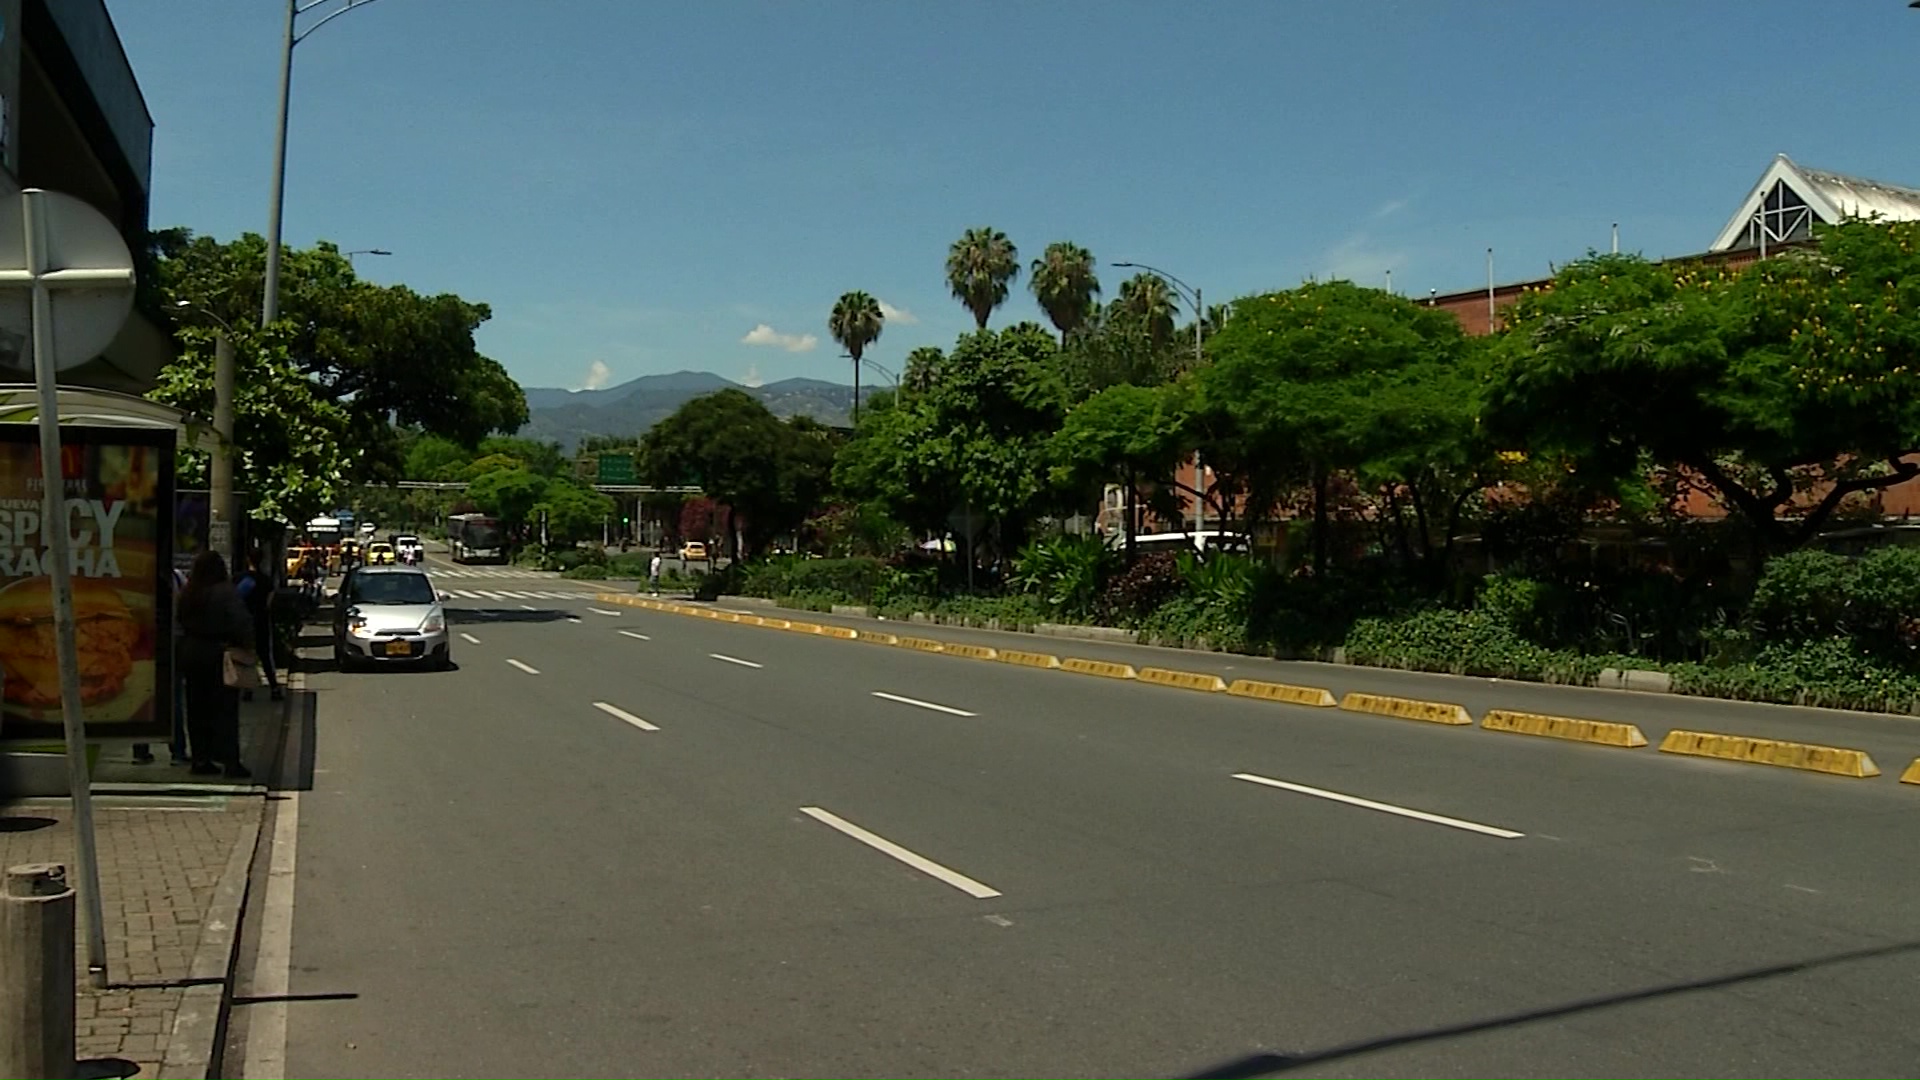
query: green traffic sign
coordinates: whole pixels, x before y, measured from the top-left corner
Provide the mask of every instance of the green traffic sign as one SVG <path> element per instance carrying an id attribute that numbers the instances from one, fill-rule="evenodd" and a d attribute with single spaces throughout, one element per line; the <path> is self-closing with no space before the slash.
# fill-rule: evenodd
<path id="1" fill-rule="evenodd" d="M 634 484 L 634 460 L 632 454 L 621 454 L 603 453 L 597 457 L 597 482 L 604 484 Z"/>

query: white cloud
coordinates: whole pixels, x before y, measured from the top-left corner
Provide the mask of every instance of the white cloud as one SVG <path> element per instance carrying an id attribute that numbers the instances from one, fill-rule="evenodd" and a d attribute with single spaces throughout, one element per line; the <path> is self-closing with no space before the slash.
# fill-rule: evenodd
<path id="1" fill-rule="evenodd" d="M 812 334 L 790 334 L 780 333 L 766 323 L 761 323 L 743 337 L 740 342 L 748 345 L 777 347 L 792 353 L 811 352 L 818 344 L 818 338 Z"/>
<path id="2" fill-rule="evenodd" d="M 1377 208 L 1370 214 L 1370 219 L 1379 220 L 1393 215 L 1407 208 L 1410 200 L 1402 198 L 1390 200 Z"/>
<path id="3" fill-rule="evenodd" d="M 577 389 L 597 390 L 606 386 L 611 377 L 611 370 L 605 362 L 600 360 L 593 360 L 584 379 Z"/>
<path id="4" fill-rule="evenodd" d="M 910 310 L 895 307 L 883 300 L 879 300 L 879 307 L 886 322 L 904 325 L 913 325 L 918 324 L 920 320 Z"/>
<path id="5" fill-rule="evenodd" d="M 756 388 L 764 385 L 764 379 L 756 365 L 750 365 L 745 374 L 738 380 L 742 385 L 752 388 Z"/>
<path id="6" fill-rule="evenodd" d="M 1320 259 L 1329 279 L 1345 279 L 1360 285 L 1378 288 L 1383 286 L 1386 272 L 1404 267 L 1408 260 L 1407 252 L 1383 249 L 1374 245 L 1365 230 L 1351 234 L 1326 251 Z"/>

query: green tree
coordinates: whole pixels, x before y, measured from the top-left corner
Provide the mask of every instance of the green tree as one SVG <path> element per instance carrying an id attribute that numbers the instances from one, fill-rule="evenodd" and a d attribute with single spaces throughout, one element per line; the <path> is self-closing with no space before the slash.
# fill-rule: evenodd
<path id="1" fill-rule="evenodd" d="M 944 357 L 942 350 L 934 346 L 924 346 L 913 349 L 907 356 L 900 387 L 908 393 L 924 393 L 938 381 Z"/>
<path id="2" fill-rule="evenodd" d="M 450 294 L 426 296 L 403 286 L 382 286 L 360 281 L 335 245 L 323 242 L 312 249 L 284 249 L 281 272 L 281 311 L 287 355 L 314 384 L 316 396 L 345 410 L 351 418 L 362 477 L 397 479 L 403 463 L 396 422 L 472 446 L 489 433 L 516 431 L 528 418 L 523 393 L 498 363 L 477 352 L 472 335 L 490 316 L 489 308 Z M 184 302 L 219 316 L 236 328 L 256 322 L 264 271 L 266 242 L 253 233 L 228 243 L 174 229 L 158 239 L 155 266 L 158 288 L 169 304 Z"/>
<path id="3" fill-rule="evenodd" d="M 482 511 L 497 517 L 510 536 L 522 535 L 535 507 L 546 494 L 549 482 L 515 462 L 507 466 L 491 468 L 477 473 L 468 483 L 466 497 Z"/>
<path id="4" fill-rule="evenodd" d="M 1816 250 L 1761 261 L 1739 271 L 1692 264 L 1655 264 L 1626 256 L 1596 255 L 1561 269 L 1550 286 L 1526 295 L 1510 314 L 1489 396 L 1487 423 L 1496 434 L 1527 449 L 1564 455 L 1578 472 L 1609 481 L 1634 477 L 1647 462 L 1706 487 L 1749 526 L 1760 554 L 1790 550 L 1811 540 L 1847 500 L 1920 475 L 1911 458 L 1920 448 L 1920 224 L 1860 221 L 1822 231 Z"/>
<path id="5" fill-rule="evenodd" d="M 852 361 L 854 397 L 852 409 L 856 421 L 860 408 L 860 378 L 862 359 L 866 348 L 880 338 L 884 325 L 884 316 L 877 299 L 863 291 L 851 291 L 842 295 L 831 309 L 828 326 L 832 338 L 846 349 Z"/>
<path id="6" fill-rule="evenodd" d="M 1094 257 L 1089 250 L 1065 241 L 1049 244 L 1041 258 L 1035 259 L 1031 268 L 1030 286 L 1040 306 L 1060 333 L 1062 346 L 1066 345 L 1070 335 L 1088 322 L 1092 316 L 1101 290 Z"/>
<path id="7" fill-rule="evenodd" d="M 403 470 L 407 479 L 423 481 L 450 481 L 458 478 L 458 474 L 473 458 L 473 451 L 440 436 L 420 435 L 407 444 Z"/>
<path id="8" fill-rule="evenodd" d="M 558 443 L 505 436 L 492 436 L 481 441 L 477 449 L 482 456 L 504 456 L 514 458 L 535 474 L 550 478 L 572 475 L 572 464 L 561 452 Z"/>
<path id="9" fill-rule="evenodd" d="M 890 409 L 870 411 L 841 454 L 833 475 L 843 491 L 857 501 L 881 501 L 897 519 L 925 532 L 941 528 L 950 513 L 965 509 L 999 529 L 1003 552 L 1017 548 L 1033 517 L 1050 509 L 1054 501 L 1046 445 L 1065 414 L 1065 392 L 1057 373 L 1057 347 L 1052 334 L 1035 323 L 1023 323 L 999 332 L 981 330 L 962 336 L 931 387 Z"/>
<path id="10" fill-rule="evenodd" d="M 1166 280 L 1155 274 L 1142 272 L 1122 283 L 1115 305 L 1117 309 L 1141 321 L 1149 335 L 1156 344 L 1165 344 L 1172 339 L 1175 326 L 1177 306 L 1171 287 Z"/>
<path id="11" fill-rule="evenodd" d="M 319 396 L 289 357 L 284 327 L 263 331 L 235 327 L 235 486 L 252 494 L 251 514 L 255 519 L 300 525 L 344 500 L 357 455 L 346 410 Z M 214 413 L 214 340 L 211 331 L 188 327 L 180 331 L 181 351 L 161 372 L 150 397 L 206 420 Z M 207 484 L 207 455 L 196 449 L 183 449 L 178 459 L 179 481 L 184 487 Z"/>
<path id="12" fill-rule="evenodd" d="M 659 486 L 698 485 L 710 499 L 727 507 L 729 555 L 735 559 L 754 555 L 774 536 L 797 527 L 826 493 L 836 447 L 830 430 L 805 417 L 782 423 L 759 401 L 735 388 L 693 399 L 651 429 L 643 439 L 640 466 L 648 481 Z M 739 549 L 744 532 L 745 550 Z"/>
<path id="13" fill-rule="evenodd" d="M 1128 496 L 1124 538 L 1129 561 L 1135 556 L 1134 494 L 1143 480 L 1157 481 L 1172 474 L 1181 460 L 1191 452 L 1187 394 L 1174 386 L 1148 387 L 1120 384 L 1106 389 L 1074 407 L 1049 445 L 1055 483 L 1070 490 L 1087 490 L 1110 482 L 1122 484 Z"/>
<path id="14" fill-rule="evenodd" d="M 1414 371 L 1436 372 L 1458 363 L 1466 344 L 1452 315 L 1346 281 L 1309 284 L 1236 302 L 1232 317 L 1211 340 L 1209 363 L 1195 372 L 1197 425 L 1221 456 L 1206 459 L 1210 468 L 1237 467 L 1256 514 L 1293 483 L 1304 480 L 1312 490 L 1314 567 L 1322 575 L 1327 570 L 1330 488 L 1335 471 L 1358 468 L 1411 428 L 1391 425 L 1394 408 L 1432 405 Z"/>
<path id="15" fill-rule="evenodd" d="M 951 292 L 975 318 L 977 329 L 984 330 L 993 311 L 1006 300 L 1012 283 L 1020 273 L 1017 249 L 1005 234 L 990 227 L 969 228 L 950 248 L 946 263 L 946 276 Z"/>
<path id="16" fill-rule="evenodd" d="M 531 506 L 530 514 L 535 521 L 540 513 L 545 512 L 550 544 L 554 547 L 572 546 L 582 541 L 598 541 L 602 536 L 604 527 L 615 508 L 611 498 L 574 481 L 565 479 L 552 479 L 547 482 L 538 501 Z"/>
<path id="17" fill-rule="evenodd" d="M 1110 387 L 1123 385 L 1152 386 L 1166 383 L 1187 366 L 1188 350 L 1173 345 L 1165 336 L 1155 334 L 1148 318 L 1115 304 L 1083 325 L 1069 338 L 1060 355 L 1060 371 L 1071 400 L 1082 401 Z"/>

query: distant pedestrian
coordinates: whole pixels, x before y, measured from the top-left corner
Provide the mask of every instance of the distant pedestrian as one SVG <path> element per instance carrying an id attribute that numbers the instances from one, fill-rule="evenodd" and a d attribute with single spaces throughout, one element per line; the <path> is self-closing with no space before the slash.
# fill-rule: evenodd
<path id="1" fill-rule="evenodd" d="M 658 596 L 663 562 L 661 555 L 656 551 L 651 558 L 649 566 L 649 585 L 652 595 Z"/>
<path id="2" fill-rule="evenodd" d="M 217 552 L 205 551 L 196 557 L 178 603 L 178 616 L 183 633 L 178 659 L 184 674 L 194 774 L 224 773 L 230 778 L 245 778 L 251 775 L 240 760 L 238 724 L 239 692 L 225 683 L 225 659 L 228 649 L 250 652 L 255 638 L 247 609 L 229 579 L 226 564 Z"/>
<path id="3" fill-rule="evenodd" d="M 271 615 L 275 590 L 273 576 L 262 553 L 256 549 L 249 557 L 247 569 L 235 584 L 236 591 L 246 605 L 254 633 L 254 648 L 263 677 L 270 690 L 270 700 L 279 701 L 284 697 L 277 675 L 273 646 L 273 623 Z M 242 700 L 251 701 L 253 696 L 251 689 L 242 693 Z"/>

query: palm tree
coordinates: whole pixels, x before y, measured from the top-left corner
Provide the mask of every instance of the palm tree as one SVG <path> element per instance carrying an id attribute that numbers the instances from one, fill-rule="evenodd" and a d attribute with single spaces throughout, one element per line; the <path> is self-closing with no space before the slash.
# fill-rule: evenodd
<path id="1" fill-rule="evenodd" d="M 854 424 L 858 423 L 860 400 L 860 371 L 864 350 L 882 335 L 884 315 L 876 298 L 861 290 L 844 293 L 833 307 L 828 322 L 829 333 L 847 352 L 853 363 L 854 389 L 852 413 Z"/>
<path id="2" fill-rule="evenodd" d="M 1090 251 L 1073 243 L 1064 241 L 1049 244 L 1042 257 L 1032 262 L 1030 286 L 1039 304 L 1060 332 L 1063 346 L 1071 332 L 1087 324 L 1101 289 L 1095 270 L 1096 263 Z"/>
<path id="3" fill-rule="evenodd" d="M 907 356 L 901 382 L 904 389 L 914 393 L 925 393 L 937 382 L 944 357 L 942 350 L 934 346 L 924 346 L 913 349 Z"/>
<path id="4" fill-rule="evenodd" d="M 1169 284 L 1159 276 L 1149 273 L 1139 273 L 1121 285 L 1116 307 L 1140 318 L 1154 341 L 1163 344 L 1171 338 L 1175 323 L 1175 301 Z"/>
<path id="5" fill-rule="evenodd" d="M 1233 307 L 1232 303 L 1208 305 L 1206 316 L 1203 326 L 1203 333 L 1208 336 L 1218 332 L 1232 316 Z"/>
<path id="6" fill-rule="evenodd" d="M 993 310 L 1006 300 L 1010 284 L 1020 273 L 1017 249 L 1004 233 L 989 227 L 969 228 L 951 247 L 946 264 L 946 275 L 952 294 L 973 314 L 978 329 L 984 329 Z"/>

